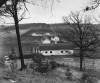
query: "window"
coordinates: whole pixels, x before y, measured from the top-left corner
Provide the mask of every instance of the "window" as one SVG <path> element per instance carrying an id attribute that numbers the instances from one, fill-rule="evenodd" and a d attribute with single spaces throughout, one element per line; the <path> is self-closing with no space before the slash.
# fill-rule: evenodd
<path id="1" fill-rule="evenodd" d="M 63 53 L 63 51 L 60 52 Z"/>
<path id="2" fill-rule="evenodd" d="M 52 53 L 52 51 L 49 52 Z"/>
<path id="3" fill-rule="evenodd" d="M 68 52 L 70 51 L 66 51 L 66 53 Z"/>
<path id="4" fill-rule="evenodd" d="M 44 52 L 47 53 L 47 52 L 48 51 Z"/>

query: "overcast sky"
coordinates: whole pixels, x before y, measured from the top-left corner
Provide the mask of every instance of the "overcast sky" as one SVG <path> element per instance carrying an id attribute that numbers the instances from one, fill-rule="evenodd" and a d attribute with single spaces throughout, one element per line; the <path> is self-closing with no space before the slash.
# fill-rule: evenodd
<path id="1" fill-rule="evenodd" d="M 53 2 L 53 8 L 51 12 L 51 4 L 50 0 L 48 0 L 48 2 L 45 9 L 45 7 L 43 7 L 44 5 L 40 3 L 37 3 L 37 5 L 27 5 L 27 7 L 30 13 L 30 15 L 27 14 L 26 17 L 30 17 L 29 19 L 25 19 L 20 22 L 21 23 L 61 23 L 63 22 L 62 17 L 63 16 L 69 16 L 67 15 L 71 12 L 69 11 L 81 11 L 88 5 L 90 5 L 90 1 L 92 0 L 60 0 L 60 2 L 58 2 L 55 0 L 54 4 Z M 87 14 L 94 15 L 96 14 L 97 16 L 99 8 L 98 8 L 95 10 L 87 12 Z M 10 20 L 9 23 L 11 20 L 10 18 Z"/>

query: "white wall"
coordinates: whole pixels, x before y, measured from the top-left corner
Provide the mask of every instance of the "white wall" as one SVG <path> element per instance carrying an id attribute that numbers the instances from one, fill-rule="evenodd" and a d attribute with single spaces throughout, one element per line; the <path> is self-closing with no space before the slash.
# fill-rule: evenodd
<path id="1" fill-rule="evenodd" d="M 52 51 L 48 50 L 44 50 L 46 51 L 42 51 L 40 52 L 44 55 L 52 56 L 50 55 L 68 55 L 73 54 L 73 50 L 50 50 Z M 66 51 L 67 51 L 67 52 L 66 53 Z M 47 52 L 47 53 L 46 54 L 46 52 Z"/>
<path id="2" fill-rule="evenodd" d="M 41 42 L 44 44 L 50 44 L 50 40 L 48 39 L 46 39 Z"/>

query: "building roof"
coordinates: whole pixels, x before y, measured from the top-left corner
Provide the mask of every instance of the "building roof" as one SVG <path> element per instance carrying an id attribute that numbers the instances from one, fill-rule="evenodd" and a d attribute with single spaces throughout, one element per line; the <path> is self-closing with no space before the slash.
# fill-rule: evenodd
<path id="1" fill-rule="evenodd" d="M 20 36 L 23 36 L 21 37 L 32 36 L 33 33 L 39 34 L 43 34 L 48 33 L 53 34 L 51 35 L 55 34 L 50 28 L 46 28 L 46 29 L 41 28 L 39 29 L 31 29 L 25 33 Z"/>
<path id="2" fill-rule="evenodd" d="M 30 37 L 22 37 L 22 40 L 24 41 L 28 40 L 26 41 L 42 41 L 40 40 L 44 37 L 42 36 L 34 36 Z"/>
<path id="3" fill-rule="evenodd" d="M 41 44 L 39 45 L 39 49 L 40 51 L 45 50 L 67 50 L 65 49 L 69 50 L 74 49 L 76 46 L 74 44 L 66 43 L 59 43 L 57 44 Z"/>

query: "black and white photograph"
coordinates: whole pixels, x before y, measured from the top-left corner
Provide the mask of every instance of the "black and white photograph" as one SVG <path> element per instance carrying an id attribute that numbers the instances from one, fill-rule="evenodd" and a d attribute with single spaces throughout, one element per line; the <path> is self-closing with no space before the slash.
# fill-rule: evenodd
<path id="1" fill-rule="evenodd" d="M 0 83 L 100 83 L 100 35 L 99 37 L 100 31 L 100 0 L 0 0 Z"/>

